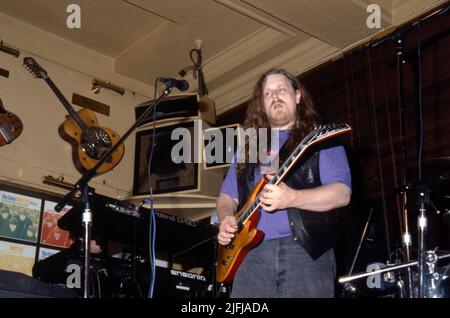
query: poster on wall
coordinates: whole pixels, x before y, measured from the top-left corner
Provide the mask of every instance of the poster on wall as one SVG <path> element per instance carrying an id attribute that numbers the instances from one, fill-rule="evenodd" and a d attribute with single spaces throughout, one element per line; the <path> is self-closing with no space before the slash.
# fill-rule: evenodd
<path id="1" fill-rule="evenodd" d="M 37 237 L 41 205 L 42 200 L 40 199 L 4 191 L 0 191 L 0 236 L 33 242 L 37 242 Z"/>
<path id="2" fill-rule="evenodd" d="M 69 231 L 62 230 L 58 226 L 58 220 L 68 211 L 73 207 L 69 206 L 65 206 L 61 212 L 56 212 L 54 209 L 57 203 L 49 201 L 45 201 L 44 206 L 43 220 L 42 224 L 41 241 L 39 241 L 43 244 L 64 248 L 69 248 L 72 242 Z"/>
<path id="3" fill-rule="evenodd" d="M 0 241 L 0 269 L 5 270 L 23 273 L 27 275 L 32 276 L 32 270 L 35 260 L 36 247 L 20 244 L 3 241 Z"/>
<path id="4" fill-rule="evenodd" d="M 59 250 L 47 248 L 41 248 L 43 247 L 39 248 L 38 259 L 38 261 L 44 260 L 45 259 L 56 254 L 56 253 L 60 252 Z"/>

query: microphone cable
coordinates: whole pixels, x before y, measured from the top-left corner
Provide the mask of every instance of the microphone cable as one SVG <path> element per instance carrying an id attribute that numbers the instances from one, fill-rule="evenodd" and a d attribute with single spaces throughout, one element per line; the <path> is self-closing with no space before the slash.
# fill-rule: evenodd
<path id="1" fill-rule="evenodd" d="M 154 148 L 156 133 L 156 105 L 153 109 L 153 115 L 152 136 L 152 140 L 148 163 L 147 179 L 149 184 L 150 202 L 150 213 L 151 213 L 149 221 L 149 250 L 150 274 L 150 283 L 148 295 L 148 298 L 153 298 L 155 281 L 156 269 L 155 245 L 156 233 L 155 216 L 153 204 L 153 192 L 151 178 L 151 165 L 153 157 Z M 154 100 L 156 100 L 156 96 L 158 81 L 156 78 L 155 83 Z"/>

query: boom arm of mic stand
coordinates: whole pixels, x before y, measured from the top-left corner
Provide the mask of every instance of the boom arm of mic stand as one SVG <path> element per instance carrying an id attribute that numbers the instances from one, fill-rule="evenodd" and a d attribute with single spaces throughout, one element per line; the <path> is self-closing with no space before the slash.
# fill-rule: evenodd
<path id="1" fill-rule="evenodd" d="M 348 276 L 343 276 L 338 279 L 339 283 L 344 283 L 357 279 L 365 277 L 374 275 L 385 272 L 396 270 L 413 266 L 418 264 L 418 261 L 412 261 L 414 262 L 410 262 L 403 264 L 392 266 L 388 266 L 385 268 L 379 270 L 368 272 L 356 274 Z M 438 257 L 438 259 L 442 259 L 449 258 L 450 254 L 446 254 L 448 255 L 443 255 Z"/>
<path id="2" fill-rule="evenodd" d="M 73 189 L 65 195 L 63 199 L 54 207 L 55 211 L 60 212 L 73 198 L 78 191 L 82 191 L 87 185 L 90 180 L 95 176 L 98 169 L 111 155 L 119 146 L 123 144 L 128 137 L 144 120 L 157 105 L 161 102 L 163 98 L 169 95 L 171 91 L 171 88 L 167 87 L 164 91 L 145 111 L 138 119 L 116 143 L 110 149 L 97 163 L 94 167 L 85 172 L 83 176 L 75 183 Z"/>

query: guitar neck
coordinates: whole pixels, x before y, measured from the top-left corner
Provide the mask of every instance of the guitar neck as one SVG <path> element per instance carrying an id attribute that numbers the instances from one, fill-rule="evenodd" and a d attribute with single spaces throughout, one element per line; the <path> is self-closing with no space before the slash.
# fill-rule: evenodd
<path id="1" fill-rule="evenodd" d="M 81 130 L 85 130 L 87 127 L 79 115 L 73 108 L 58 88 L 49 77 L 46 77 L 45 80 L 52 90 L 68 112 L 69 114 L 75 121 L 80 128 Z"/>

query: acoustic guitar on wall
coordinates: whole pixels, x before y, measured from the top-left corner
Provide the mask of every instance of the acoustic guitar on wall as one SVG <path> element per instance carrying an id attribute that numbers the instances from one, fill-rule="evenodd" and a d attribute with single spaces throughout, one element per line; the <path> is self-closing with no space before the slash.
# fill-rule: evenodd
<path id="1" fill-rule="evenodd" d="M 11 112 L 7 111 L 3 105 L 1 98 L 0 100 L 0 146 L 10 143 L 20 136 L 23 130 L 23 126 L 22 122 L 18 116 Z"/>
<path id="2" fill-rule="evenodd" d="M 74 109 L 50 78 L 45 70 L 31 57 L 24 57 L 24 66 L 37 78 L 44 79 L 68 112 L 69 115 L 59 128 L 59 132 L 64 139 L 72 144 L 73 156 L 74 165 L 82 172 L 93 168 L 96 164 L 113 146 L 120 138 L 116 132 L 108 128 L 99 126 L 95 113 L 88 109 L 82 107 L 77 113 Z M 106 172 L 114 168 L 121 160 L 125 151 L 123 143 L 112 154 L 96 171 L 98 174 Z"/>

